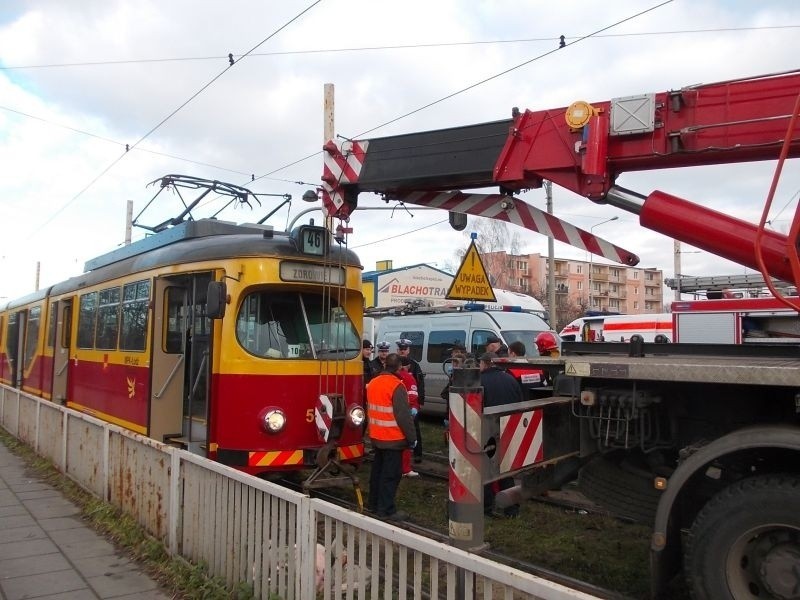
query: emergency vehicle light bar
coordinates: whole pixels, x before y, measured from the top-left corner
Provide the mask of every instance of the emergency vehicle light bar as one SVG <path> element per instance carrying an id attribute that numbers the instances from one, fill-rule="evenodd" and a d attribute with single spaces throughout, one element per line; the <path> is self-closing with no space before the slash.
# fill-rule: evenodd
<path id="1" fill-rule="evenodd" d="M 513 312 L 525 312 L 521 306 L 515 305 L 493 305 L 489 307 L 482 303 L 466 303 L 462 308 L 466 311 L 490 311 Z"/>

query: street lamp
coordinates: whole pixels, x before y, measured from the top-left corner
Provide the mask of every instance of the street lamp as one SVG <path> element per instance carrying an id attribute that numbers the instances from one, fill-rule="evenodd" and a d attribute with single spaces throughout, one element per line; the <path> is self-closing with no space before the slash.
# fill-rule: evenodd
<path id="1" fill-rule="evenodd" d="M 593 258 L 593 253 L 590 252 L 589 270 L 588 279 L 588 298 L 589 310 L 592 310 L 593 305 L 592 300 L 592 280 Z M 593 236 L 593 231 L 595 227 L 599 226 L 618 219 L 618 216 L 614 216 L 610 218 L 595 224 L 590 227 L 590 232 Z"/>

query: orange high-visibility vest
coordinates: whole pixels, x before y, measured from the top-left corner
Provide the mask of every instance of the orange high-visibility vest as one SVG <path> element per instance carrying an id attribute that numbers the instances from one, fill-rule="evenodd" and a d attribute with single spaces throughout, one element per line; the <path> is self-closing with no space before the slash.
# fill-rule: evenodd
<path id="1" fill-rule="evenodd" d="M 372 379 L 367 386 L 368 424 L 368 434 L 370 438 L 381 441 L 399 441 L 405 439 L 405 435 L 398 425 L 395 419 L 392 400 L 393 395 L 397 387 L 403 385 L 400 379 L 391 374 L 383 373 Z"/>

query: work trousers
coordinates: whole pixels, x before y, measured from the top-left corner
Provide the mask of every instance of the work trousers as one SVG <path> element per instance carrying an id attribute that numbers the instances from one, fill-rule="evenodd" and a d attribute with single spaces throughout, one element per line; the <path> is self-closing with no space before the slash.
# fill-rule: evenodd
<path id="1" fill-rule="evenodd" d="M 413 455 L 417 462 L 422 459 L 422 439 L 420 426 L 419 422 L 420 416 L 418 413 L 417 415 L 413 417 L 417 442 L 416 446 L 413 449 Z"/>
<path id="2" fill-rule="evenodd" d="M 397 512 L 395 501 L 396 492 L 402 475 L 401 464 L 403 449 L 384 449 L 373 447 L 374 453 L 371 475 L 370 476 L 368 506 L 369 510 L 376 513 L 380 517 L 388 517 Z"/>

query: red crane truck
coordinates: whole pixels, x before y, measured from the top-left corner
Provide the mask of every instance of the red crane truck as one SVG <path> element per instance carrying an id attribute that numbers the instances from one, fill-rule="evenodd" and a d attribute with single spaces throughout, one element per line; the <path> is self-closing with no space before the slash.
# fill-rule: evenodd
<path id="1" fill-rule="evenodd" d="M 651 344 L 636 340 L 630 344 L 564 342 L 561 357 L 528 360 L 560 373 L 550 395 L 532 401 L 532 410 L 541 411 L 541 445 L 535 463 L 516 473 L 524 483 L 514 492 L 527 496 L 557 487 L 576 475 L 607 500 L 617 500 L 652 524 L 651 553 L 653 596 L 664 596 L 666 583 L 682 569 L 695 599 L 754 598 L 784 599 L 800 597 L 800 347 L 796 344 Z M 800 110 L 800 70 L 688 87 L 677 90 L 538 111 L 512 111 L 512 119 L 435 131 L 328 144 L 322 199 L 330 215 L 345 220 L 357 205 L 359 192 L 378 192 L 385 198 L 504 220 L 537 231 L 548 231 L 539 215 L 513 193 L 541 186 L 546 179 L 590 199 L 636 213 L 642 226 L 760 271 L 765 276 L 800 284 L 798 246 L 799 216 L 787 236 L 744 221 L 660 191 L 644 196 L 617 186 L 615 180 L 622 172 L 777 159 L 776 180 L 785 159 L 800 154 L 800 139 L 793 126 Z M 581 232 L 582 243 L 591 252 L 612 254 L 601 242 Z M 487 195 L 461 191 L 498 186 L 500 193 Z M 620 251 L 618 261 L 635 265 L 636 256 Z M 638 476 L 649 485 L 639 490 L 630 480 Z M 783 299 L 790 309 L 798 310 L 797 297 Z M 557 237 L 558 223 L 549 220 L 550 232 Z"/>

